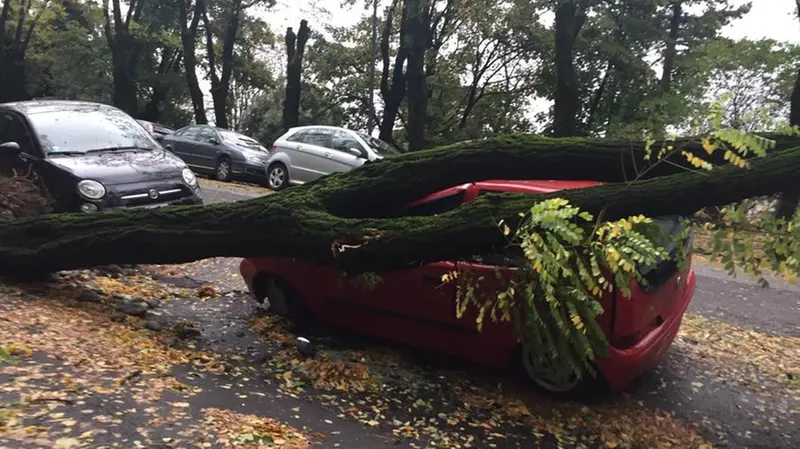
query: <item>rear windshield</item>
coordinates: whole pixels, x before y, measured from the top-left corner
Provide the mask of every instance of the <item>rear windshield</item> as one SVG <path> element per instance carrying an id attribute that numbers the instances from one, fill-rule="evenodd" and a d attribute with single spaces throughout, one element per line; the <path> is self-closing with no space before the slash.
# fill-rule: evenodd
<path id="1" fill-rule="evenodd" d="M 30 113 L 28 117 L 47 154 L 56 154 L 60 152 L 75 152 L 80 153 L 92 150 L 114 148 L 125 148 L 158 149 L 158 145 L 147 131 L 134 119 L 122 111 L 114 108 L 106 107 L 78 106 L 68 111 L 51 111 Z"/>
<path id="2" fill-rule="evenodd" d="M 225 142 L 252 150 L 267 152 L 268 150 L 256 140 L 241 134 L 232 131 L 217 129 L 222 138 Z"/>

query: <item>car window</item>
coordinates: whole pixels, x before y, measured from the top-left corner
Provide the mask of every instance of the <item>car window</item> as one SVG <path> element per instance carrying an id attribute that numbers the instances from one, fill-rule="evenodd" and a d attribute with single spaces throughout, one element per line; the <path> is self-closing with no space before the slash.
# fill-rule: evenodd
<path id="1" fill-rule="evenodd" d="M 462 204 L 466 195 L 466 191 L 462 190 L 460 192 L 444 197 L 429 201 L 406 208 L 398 215 L 402 216 L 432 216 L 450 211 L 456 208 Z"/>
<path id="2" fill-rule="evenodd" d="M 199 131 L 195 140 L 202 142 L 208 142 L 212 139 L 216 139 L 217 137 L 216 132 L 212 128 L 204 126 L 205 127 L 199 127 Z"/>
<path id="3" fill-rule="evenodd" d="M 183 132 L 179 135 L 183 138 L 196 141 L 200 139 L 200 135 L 202 128 L 198 126 L 190 126 L 192 127 L 185 128 Z"/>
<path id="4" fill-rule="evenodd" d="M 332 140 L 332 145 L 331 145 L 333 149 L 349 153 L 349 149 L 353 148 L 357 149 L 363 152 L 366 150 L 362 144 L 354 137 L 350 133 L 340 130 L 338 130 L 333 133 Z"/>
<path id="5" fill-rule="evenodd" d="M 173 135 L 178 136 L 183 136 L 193 128 L 192 126 L 186 126 L 188 127 L 181 128 L 174 132 Z"/>
<path id="6" fill-rule="evenodd" d="M 381 140 L 360 132 L 356 134 L 358 134 L 360 138 L 364 140 L 375 152 L 383 156 L 397 155 L 402 153 L 398 149 L 391 145 Z"/>
<path id="7" fill-rule="evenodd" d="M 321 128 L 315 128 L 309 130 L 303 138 L 303 143 L 314 145 L 326 148 L 332 148 L 333 131 Z"/>
<path id="8" fill-rule="evenodd" d="M 0 126 L 0 143 L 11 142 L 15 142 L 20 145 L 20 150 L 24 153 L 32 155 L 36 155 L 35 146 L 27 126 L 20 117 L 12 114 L 4 114 Z"/>
<path id="9" fill-rule="evenodd" d="M 67 110 L 48 110 L 39 112 L 35 111 L 29 113 L 28 118 L 33 125 L 34 131 L 47 154 L 68 153 L 80 153 L 92 150 L 122 148 L 159 149 L 158 144 L 146 130 L 133 118 L 121 110 L 105 106 L 93 106 L 77 105 Z"/>
<path id="10" fill-rule="evenodd" d="M 308 132 L 308 130 L 301 130 L 294 133 L 285 139 L 288 141 L 295 142 L 300 142 L 300 143 L 304 142 L 305 137 Z"/>
<path id="11" fill-rule="evenodd" d="M 254 139 L 239 133 L 227 130 L 217 130 L 224 142 L 251 150 L 257 151 L 268 152 L 267 148 Z"/>

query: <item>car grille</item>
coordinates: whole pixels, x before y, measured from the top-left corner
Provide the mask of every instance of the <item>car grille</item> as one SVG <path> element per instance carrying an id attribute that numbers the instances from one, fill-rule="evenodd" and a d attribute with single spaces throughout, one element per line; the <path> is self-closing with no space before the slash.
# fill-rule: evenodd
<path id="1" fill-rule="evenodd" d="M 178 200 L 192 195 L 192 191 L 187 186 L 176 184 L 170 185 L 163 185 L 146 188 L 133 189 L 120 192 L 119 199 L 120 206 L 125 207 L 147 206 L 148 205 Z M 154 191 L 155 195 L 150 194 Z"/>

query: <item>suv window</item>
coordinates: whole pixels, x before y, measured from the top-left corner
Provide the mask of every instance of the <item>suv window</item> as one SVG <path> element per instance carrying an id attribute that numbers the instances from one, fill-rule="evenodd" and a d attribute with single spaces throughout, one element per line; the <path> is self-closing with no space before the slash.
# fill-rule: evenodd
<path id="1" fill-rule="evenodd" d="M 308 144 L 333 149 L 332 146 L 333 133 L 329 130 L 320 128 L 315 128 L 307 131 L 304 136 L 302 142 Z"/>
<path id="2" fill-rule="evenodd" d="M 462 204 L 467 192 L 463 190 L 458 193 L 434 200 L 426 202 L 405 209 L 398 215 L 403 216 L 432 216 L 450 211 L 456 208 Z"/>
<path id="3" fill-rule="evenodd" d="M 363 145 L 350 134 L 344 131 L 338 130 L 334 132 L 332 139 L 332 149 L 348 153 L 351 148 L 359 149 L 365 155 L 365 149 Z"/>
<path id="4" fill-rule="evenodd" d="M 300 142 L 300 143 L 304 142 L 305 135 L 310 131 L 306 130 L 301 130 L 299 131 L 298 131 L 286 138 L 287 141 L 296 142 Z"/>

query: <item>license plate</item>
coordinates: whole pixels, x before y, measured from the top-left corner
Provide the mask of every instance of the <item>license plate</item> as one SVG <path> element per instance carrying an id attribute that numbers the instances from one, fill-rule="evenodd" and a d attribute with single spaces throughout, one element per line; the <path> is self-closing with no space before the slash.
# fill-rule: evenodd
<path id="1" fill-rule="evenodd" d="M 167 203 L 161 203 L 159 204 L 147 205 L 141 206 L 141 208 L 148 209 L 153 209 L 157 208 L 166 207 L 170 205 Z"/>

